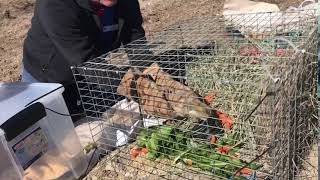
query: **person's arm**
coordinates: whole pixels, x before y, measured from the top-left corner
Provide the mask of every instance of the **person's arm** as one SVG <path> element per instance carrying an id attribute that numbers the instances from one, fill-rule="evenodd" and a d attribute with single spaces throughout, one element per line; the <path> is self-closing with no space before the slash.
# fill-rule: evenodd
<path id="1" fill-rule="evenodd" d="M 123 44 L 127 44 L 138 39 L 145 37 L 145 31 L 142 25 L 143 23 L 143 18 L 141 13 L 140 6 L 138 0 L 119 0 L 118 3 L 119 3 L 119 7 L 121 7 L 121 12 L 120 16 L 125 20 L 124 28 L 124 32 L 127 36 L 122 37 L 122 42 Z"/>
<path id="2" fill-rule="evenodd" d="M 120 11 L 120 18 L 124 19 L 124 23 L 121 37 L 121 41 L 123 45 L 125 45 L 139 39 L 139 44 L 134 47 L 132 46 L 129 48 L 124 48 L 127 54 L 131 65 L 136 66 L 147 66 L 151 65 L 150 63 L 150 59 L 153 58 L 152 53 L 149 49 L 147 45 L 147 41 L 145 35 L 145 31 L 142 25 L 143 23 L 143 18 L 141 13 L 140 6 L 138 0 L 118 0 Z M 145 62 L 141 62 L 145 60 Z"/>
<path id="3" fill-rule="evenodd" d="M 90 41 L 88 35 L 84 33 L 81 29 L 82 24 L 79 16 L 81 13 L 81 9 L 76 5 L 74 1 L 70 0 L 41 0 L 38 14 L 42 26 L 52 41 L 57 51 L 62 54 L 65 59 L 72 65 L 77 65 L 91 58 L 95 50 L 94 43 Z"/>

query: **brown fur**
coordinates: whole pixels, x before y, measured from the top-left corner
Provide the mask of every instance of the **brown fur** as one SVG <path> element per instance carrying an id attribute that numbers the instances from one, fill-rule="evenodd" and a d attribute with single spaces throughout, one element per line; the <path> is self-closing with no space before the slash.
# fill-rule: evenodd
<path id="1" fill-rule="evenodd" d="M 192 89 L 178 82 L 171 78 L 169 74 L 163 72 L 157 64 L 154 64 L 149 67 L 145 69 L 142 73 L 135 69 L 133 71 L 130 69 L 123 78 L 117 90 L 118 94 L 125 96 L 132 101 L 131 84 L 134 79 L 134 73 L 138 73 L 139 77 L 136 82 L 137 92 L 145 113 L 152 115 L 158 116 L 174 118 L 178 116 L 185 117 L 189 116 L 194 118 L 203 119 L 207 119 L 210 115 L 210 111 L 208 106 L 200 100 L 200 97 L 195 94 Z M 152 78 L 153 79 L 148 78 L 147 75 Z"/>
<path id="2" fill-rule="evenodd" d="M 143 109 L 144 113 L 151 115 L 172 118 L 176 117 L 176 115 L 172 108 L 170 107 L 169 103 L 165 100 L 163 91 L 151 80 L 143 76 L 140 76 L 136 81 L 136 85 L 137 91 L 141 105 L 143 106 Z M 117 93 L 121 95 L 125 96 L 130 100 L 132 100 L 131 88 L 131 84 L 134 79 L 134 73 L 131 68 L 125 75 L 120 83 L 120 84 L 117 90 Z M 134 69 L 135 73 L 142 75 L 137 69 Z"/>
<path id="3" fill-rule="evenodd" d="M 189 116 L 197 118 L 204 119 L 208 118 L 210 115 L 208 106 L 200 100 L 201 98 L 192 91 L 192 89 L 175 80 L 171 78 L 169 74 L 162 71 L 158 65 L 154 63 L 143 72 L 143 74 L 148 74 L 156 81 L 156 85 L 162 89 L 164 93 L 166 98 L 173 109 L 181 116 Z"/>

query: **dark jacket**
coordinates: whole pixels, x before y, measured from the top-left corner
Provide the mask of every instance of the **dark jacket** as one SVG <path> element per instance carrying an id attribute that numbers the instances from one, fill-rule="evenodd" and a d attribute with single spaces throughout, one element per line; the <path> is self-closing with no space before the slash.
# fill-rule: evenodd
<path id="1" fill-rule="evenodd" d="M 32 25 L 25 40 L 23 50 L 23 64 L 27 71 L 34 77 L 40 81 L 45 82 L 56 82 L 64 84 L 74 81 L 70 68 L 71 65 L 78 65 L 85 61 L 105 53 L 97 45 L 97 38 L 100 32 L 100 26 L 99 17 L 95 15 L 89 4 L 89 0 L 37 0 L 34 15 L 32 19 Z M 138 0 L 118 0 L 116 7 L 117 15 L 119 18 L 119 31 L 111 50 L 117 48 L 122 44 L 126 44 L 132 41 L 145 36 L 144 30 L 142 26 L 142 18 L 139 5 Z"/>

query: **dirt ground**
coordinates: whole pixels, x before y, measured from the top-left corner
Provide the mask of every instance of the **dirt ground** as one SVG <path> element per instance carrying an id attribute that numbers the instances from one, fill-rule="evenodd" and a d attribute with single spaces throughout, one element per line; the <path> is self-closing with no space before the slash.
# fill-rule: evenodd
<path id="1" fill-rule="evenodd" d="M 30 26 L 30 23 L 33 13 L 34 4 L 35 0 L 0 0 L 0 82 L 11 82 L 18 81 L 20 77 L 21 62 L 23 41 Z M 148 35 L 153 32 L 158 31 L 167 26 L 173 23 L 181 20 L 199 16 L 219 14 L 221 13 L 224 2 L 224 0 L 166 0 L 139 0 L 144 19 L 144 26 Z M 285 9 L 289 6 L 298 4 L 303 0 L 265 0 L 268 2 L 277 4 L 281 9 Z"/>

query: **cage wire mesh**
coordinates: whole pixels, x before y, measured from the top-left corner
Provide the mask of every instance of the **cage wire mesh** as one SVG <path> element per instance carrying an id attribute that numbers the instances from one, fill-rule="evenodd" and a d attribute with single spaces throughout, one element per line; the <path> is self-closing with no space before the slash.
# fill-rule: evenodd
<path id="1" fill-rule="evenodd" d="M 95 142 L 105 153 L 105 157 L 94 171 L 100 178 L 123 179 L 250 179 L 316 179 L 318 174 L 316 147 L 317 135 L 316 71 L 317 67 L 317 23 L 314 9 L 305 11 L 245 14 L 197 18 L 175 24 L 163 31 L 133 42 L 104 55 L 72 68 Z"/>

